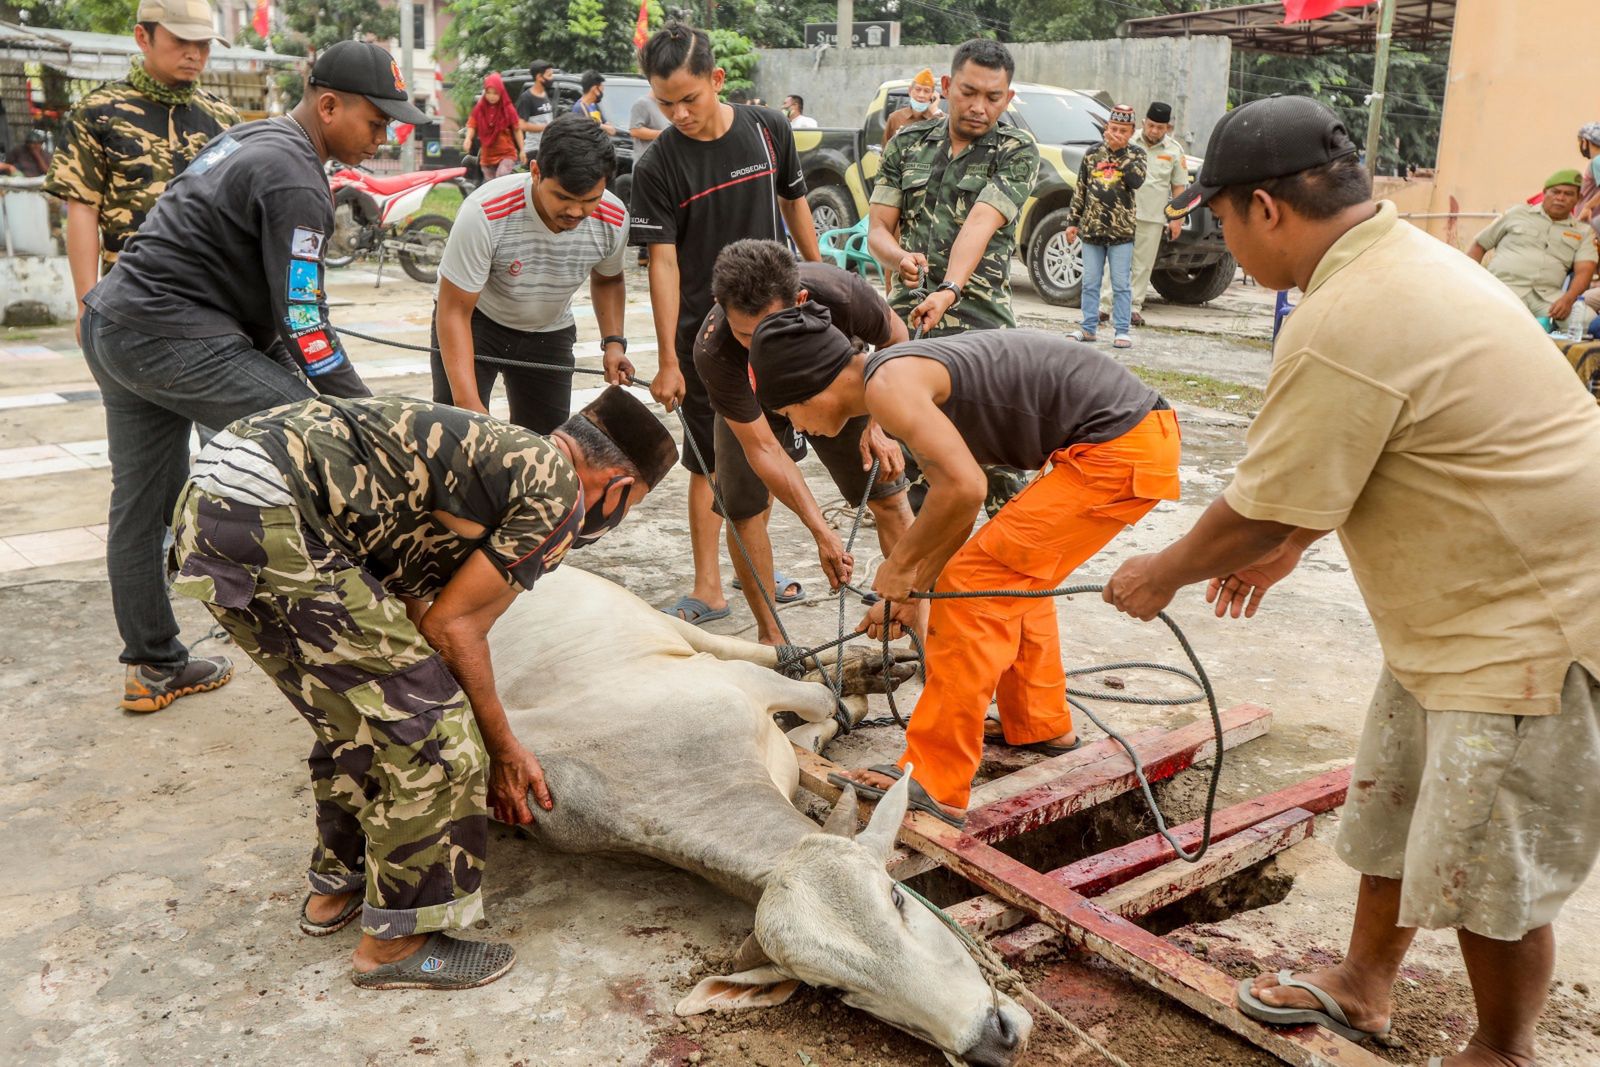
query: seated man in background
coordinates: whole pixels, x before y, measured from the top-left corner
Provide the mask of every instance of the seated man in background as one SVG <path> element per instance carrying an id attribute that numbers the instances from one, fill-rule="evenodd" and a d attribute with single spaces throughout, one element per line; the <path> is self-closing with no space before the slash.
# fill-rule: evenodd
<path id="1" fill-rule="evenodd" d="M 1589 286 L 1599 257 L 1592 231 L 1571 217 L 1579 195 L 1581 178 L 1576 170 L 1562 170 L 1552 174 L 1545 184 L 1542 204 L 1520 204 L 1508 210 L 1477 235 L 1467 254 L 1480 263 L 1493 251 L 1486 265 L 1489 272 L 1506 284 L 1535 316 L 1548 319 L 1551 325 L 1565 322 Z"/>
<path id="2" fill-rule="evenodd" d="M 568 417 L 572 388 L 571 373 L 519 368 L 507 364 L 573 368 L 576 331 L 570 300 L 586 279 L 600 331 L 606 370 L 613 376 L 633 369 L 626 360 L 624 259 L 628 232 L 627 208 L 607 188 L 616 167 L 612 141 L 592 120 L 568 114 L 550 123 L 543 133 L 539 157 L 525 174 L 515 173 L 487 182 L 464 201 L 449 235 L 439 271 L 432 356 L 433 400 L 485 414 L 496 377 L 504 376 L 512 423 L 547 435 Z"/>
<path id="3" fill-rule="evenodd" d="M 867 414 L 912 451 L 927 477 L 929 492 L 917 518 L 877 571 L 872 588 L 889 602 L 875 604 L 860 624 L 872 637 L 915 625 L 918 607 L 914 591 L 1049 590 L 1162 500 L 1177 499 L 1180 437 L 1175 415 L 1158 393 L 1091 346 L 1034 330 L 970 330 L 940 338 L 907 340 L 869 357 L 798 316 L 771 316 L 754 334 L 750 359 L 761 405 L 787 417 L 805 434 L 837 435 L 848 421 Z M 906 749 L 897 762 L 853 771 L 842 777 L 867 796 L 880 797 L 912 766 L 911 806 L 961 826 L 983 750 L 985 712 L 995 696 L 1005 743 L 1057 755 L 1078 745 L 1067 700 L 1054 598 L 982 598 L 934 600 L 925 643 L 927 681 L 906 732 Z M 983 463 L 1042 472 L 973 536 L 971 527 L 987 493 Z"/>

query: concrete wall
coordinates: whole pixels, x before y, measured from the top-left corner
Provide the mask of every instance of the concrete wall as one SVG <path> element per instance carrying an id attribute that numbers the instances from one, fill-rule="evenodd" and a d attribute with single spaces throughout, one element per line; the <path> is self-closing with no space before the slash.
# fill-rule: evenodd
<path id="1" fill-rule="evenodd" d="M 1016 79 L 1090 91 L 1105 90 L 1117 101 L 1132 103 L 1140 116 L 1150 99 L 1166 100 L 1174 105 L 1177 133 L 1193 153 L 1201 154 L 1211 128 L 1225 111 L 1231 43 L 1221 36 L 1016 44 L 1008 45 L 1017 63 Z M 789 92 L 805 96 L 808 113 L 825 126 L 859 126 L 864 108 L 884 80 L 909 77 L 923 67 L 931 67 L 937 75 L 946 73 L 955 45 L 847 50 L 768 49 L 761 53 L 755 76 L 755 93 L 776 107 Z"/>
<path id="2" fill-rule="evenodd" d="M 1428 211 L 1443 217 L 1425 220 L 1430 232 L 1461 248 L 1490 220 L 1473 215 L 1497 214 L 1539 192 L 1545 178 L 1557 169 L 1583 166 L 1585 162 L 1576 150 L 1576 132 L 1581 125 L 1600 117 L 1593 93 L 1594 64 L 1553 58 L 1550 28 L 1568 23 L 1572 8 L 1562 0 L 1517 0 L 1516 4 L 1479 2 L 1457 5 L 1433 196 Z"/>

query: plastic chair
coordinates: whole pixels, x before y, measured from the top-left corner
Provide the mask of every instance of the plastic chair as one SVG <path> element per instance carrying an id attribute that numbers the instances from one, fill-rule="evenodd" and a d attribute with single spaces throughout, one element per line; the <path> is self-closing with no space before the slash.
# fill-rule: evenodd
<path id="1" fill-rule="evenodd" d="M 882 267 L 867 249 L 868 218 L 863 218 L 852 227 L 825 231 L 819 238 L 819 248 L 823 256 L 842 269 L 854 268 L 863 273 L 869 268 L 876 273 L 881 283 L 883 279 Z"/>

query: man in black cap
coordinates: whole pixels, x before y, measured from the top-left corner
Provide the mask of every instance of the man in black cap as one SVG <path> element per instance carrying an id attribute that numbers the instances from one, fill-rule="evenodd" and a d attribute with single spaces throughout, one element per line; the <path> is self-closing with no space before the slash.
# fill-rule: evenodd
<path id="1" fill-rule="evenodd" d="M 86 361 L 101 387 L 113 480 L 107 555 L 114 611 L 124 645 L 125 691 L 121 707 L 138 712 L 158 711 L 179 697 L 219 687 L 232 677 L 226 657 L 190 658 L 168 600 L 160 554 L 164 533 L 188 469 L 190 431 L 195 424 L 218 428 L 251 413 L 320 394 L 369 396 L 327 318 L 323 278 L 324 249 L 335 220 L 323 164 L 331 158 L 353 165 L 371 157 L 386 140 L 389 119 L 418 123 L 427 119 L 410 104 L 395 61 L 377 45 L 340 41 L 317 57 L 302 101 L 289 116 L 240 125 L 213 140 L 167 189 L 114 269 L 86 295 L 81 334 Z"/>
<path id="2" fill-rule="evenodd" d="M 553 104 L 549 93 L 555 76 L 559 72 L 553 64 L 544 60 L 536 60 L 530 67 L 530 83 L 519 96 L 515 104 L 519 119 L 519 126 L 524 135 L 524 150 L 526 161 L 536 162 L 543 131 L 554 118 Z"/>
<path id="3" fill-rule="evenodd" d="M 1241 267 L 1268 289 L 1300 288 L 1305 294 L 1276 339 L 1272 374 L 1233 481 L 1185 536 L 1162 552 L 1126 560 L 1105 587 L 1105 599 L 1137 618 L 1150 619 L 1185 585 L 1206 580 L 1218 614 L 1254 616 L 1264 592 L 1289 574 L 1312 543 L 1336 529 L 1372 616 L 1385 661 L 1360 742 L 1335 850 L 1362 875 L 1348 954 L 1338 966 L 1243 981 L 1237 994 L 1242 1012 L 1270 1024 L 1318 1023 L 1354 1040 L 1386 1034 L 1392 1021 L 1392 988 L 1416 928 L 1455 928 L 1474 992 L 1478 1028 L 1464 1050 L 1441 1061 L 1451 1067 L 1532 1064 L 1535 1030 L 1554 970 L 1553 920 L 1593 867 L 1600 845 L 1600 576 L 1576 545 L 1592 543 L 1600 515 L 1600 410 L 1514 294 L 1460 253 L 1399 219 L 1392 202 L 1373 203 L 1370 179 L 1341 120 L 1323 104 L 1303 97 L 1274 97 L 1240 106 L 1217 123 L 1196 185 L 1169 206 L 1170 218 L 1209 202 Z"/>
<path id="4" fill-rule="evenodd" d="M 837 437 L 851 421 L 868 415 L 910 450 L 926 475 L 930 491 L 916 519 L 885 555 L 871 586 L 892 604 L 892 627 L 913 628 L 922 602 L 908 599 L 912 590 L 1052 589 L 1160 501 L 1178 498 L 1179 427 L 1169 404 L 1106 354 L 1051 333 L 1031 330 L 967 330 L 937 338 L 904 340 L 868 357 L 830 326 L 825 313 L 809 302 L 769 316 L 754 331 L 749 360 L 759 401 L 808 436 Z M 880 796 L 912 765 L 911 806 L 960 826 L 983 751 L 986 709 L 996 700 L 1003 742 L 1054 755 L 1078 745 L 1066 696 L 1055 603 L 1047 598 L 960 598 L 934 601 L 927 622 L 927 681 L 907 730 L 905 751 L 897 762 L 852 771 L 843 777 L 866 795 Z M 973 535 L 973 522 L 988 493 L 982 463 L 1042 472 Z M 885 614 L 882 602 L 870 610 L 859 628 L 879 637 Z"/>

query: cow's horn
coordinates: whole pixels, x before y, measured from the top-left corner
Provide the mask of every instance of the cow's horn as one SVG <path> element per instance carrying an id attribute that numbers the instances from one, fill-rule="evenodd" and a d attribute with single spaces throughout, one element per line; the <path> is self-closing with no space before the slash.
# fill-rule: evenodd
<path id="1" fill-rule="evenodd" d="M 771 963 L 770 959 L 753 932 L 744 939 L 730 965 L 730 971 L 736 973 L 754 969 Z"/>
<path id="2" fill-rule="evenodd" d="M 823 827 L 822 833 L 843 837 L 847 840 L 855 838 L 858 825 L 858 802 L 856 792 L 852 786 L 846 785 L 839 799 L 830 813 Z"/>

